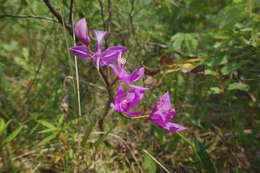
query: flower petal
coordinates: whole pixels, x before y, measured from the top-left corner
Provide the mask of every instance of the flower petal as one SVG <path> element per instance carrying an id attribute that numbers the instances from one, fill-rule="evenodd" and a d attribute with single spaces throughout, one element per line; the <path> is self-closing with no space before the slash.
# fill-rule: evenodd
<path id="1" fill-rule="evenodd" d="M 135 82 L 139 80 L 139 79 L 143 77 L 144 73 L 144 68 L 143 67 L 138 70 L 135 70 L 131 73 L 130 78 L 131 82 Z"/>
<path id="2" fill-rule="evenodd" d="M 150 116 L 150 117 L 153 122 L 159 125 L 164 126 L 162 125 L 166 123 L 166 121 L 165 114 L 161 112 L 158 110 L 154 110 L 153 114 L 152 112 Z"/>
<path id="3" fill-rule="evenodd" d="M 112 103 L 110 103 L 110 107 L 115 110 L 115 105 Z"/>
<path id="4" fill-rule="evenodd" d="M 81 18 L 83 19 L 78 20 L 76 24 L 75 25 L 75 35 L 82 43 L 83 41 L 83 43 L 88 45 L 90 42 L 90 37 L 88 35 L 88 30 L 87 23 L 85 18 Z"/>
<path id="5" fill-rule="evenodd" d="M 112 53 L 105 56 L 102 55 L 101 58 L 103 64 L 106 65 L 110 64 L 118 60 L 120 53 L 116 51 L 112 52 Z"/>
<path id="6" fill-rule="evenodd" d="M 186 128 L 183 126 L 175 123 L 169 122 L 168 123 L 167 122 L 163 128 L 172 132 L 180 131 L 184 131 Z"/>
<path id="7" fill-rule="evenodd" d="M 110 47 L 103 52 L 102 51 L 102 56 L 105 58 L 111 56 L 109 55 L 116 53 L 114 52 L 118 52 L 122 55 L 120 56 L 124 56 L 124 55 L 126 51 L 126 47 L 119 45 L 118 46 L 114 46 Z"/>
<path id="8" fill-rule="evenodd" d="M 133 91 L 129 91 L 127 94 L 125 99 L 126 99 L 129 104 L 131 102 L 135 99 L 136 95 L 135 91 L 131 90 Z"/>
<path id="9" fill-rule="evenodd" d="M 125 54 L 126 48 L 127 47 L 121 46 L 115 46 L 111 47 L 107 49 L 104 52 L 103 51 L 101 56 L 103 64 L 106 65 L 114 62 L 118 60 L 119 56 L 123 56 Z"/>
<path id="10" fill-rule="evenodd" d="M 128 74 L 124 68 L 124 64 L 122 63 L 118 60 L 118 66 L 120 70 L 121 75 L 125 77 L 123 78 L 128 78 L 129 75 Z"/>
<path id="11" fill-rule="evenodd" d="M 94 29 L 94 34 L 96 38 L 98 46 L 97 47 L 97 53 L 101 54 L 102 45 L 102 41 L 104 38 L 106 34 L 106 32 L 105 31 L 95 30 Z"/>
<path id="12" fill-rule="evenodd" d="M 141 115 L 143 113 L 141 111 L 131 112 L 129 111 L 124 113 L 126 114 L 130 117 L 133 117 Z"/>
<path id="13" fill-rule="evenodd" d="M 169 111 L 171 108 L 171 102 L 170 97 L 168 92 L 167 92 L 158 100 L 160 108 L 164 111 Z"/>
<path id="14" fill-rule="evenodd" d="M 107 33 L 108 32 L 98 30 L 94 30 L 94 34 L 97 40 L 97 42 L 102 42 L 102 41 Z"/>
<path id="15" fill-rule="evenodd" d="M 112 69 L 115 73 L 117 77 L 121 80 L 126 83 L 128 83 L 128 75 L 124 69 L 123 65 L 119 62 L 118 65 L 119 67 L 119 71 L 118 68 L 113 64 L 109 64 L 109 67 L 113 68 Z"/>
<path id="16" fill-rule="evenodd" d="M 117 90 L 115 97 L 115 103 L 118 104 L 121 102 L 122 102 L 122 101 L 125 91 L 122 85 L 120 84 Z"/>
<path id="17" fill-rule="evenodd" d="M 134 89 L 133 91 L 135 95 L 135 96 L 131 101 L 129 104 L 129 109 L 133 108 L 134 107 L 138 104 L 139 104 L 143 97 L 144 93 L 144 91 L 142 90 Z"/>
<path id="18" fill-rule="evenodd" d="M 118 78 L 120 78 L 120 73 L 117 68 L 114 64 L 109 64 L 109 68 L 110 66 Z"/>
<path id="19" fill-rule="evenodd" d="M 152 112 L 150 117 L 152 121 L 153 120 L 155 123 L 159 124 L 170 122 L 173 117 L 175 114 L 176 113 L 172 111 L 164 112 L 163 112 L 159 109 L 154 108 Z"/>
<path id="20" fill-rule="evenodd" d="M 91 56 L 89 56 L 88 49 L 86 46 L 80 45 L 76 45 L 78 46 L 73 46 L 70 50 L 74 55 L 81 59 L 88 60 L 92 59 L 91 58 Z"/>
<path id="21" fill-rule="evenodd" d="M 144 91 L 150 90 L 150 88 L 147 88 L 139 86 L 132 84 L 127 84 L 128 86 L 134 89 L 136 89 Z"/>

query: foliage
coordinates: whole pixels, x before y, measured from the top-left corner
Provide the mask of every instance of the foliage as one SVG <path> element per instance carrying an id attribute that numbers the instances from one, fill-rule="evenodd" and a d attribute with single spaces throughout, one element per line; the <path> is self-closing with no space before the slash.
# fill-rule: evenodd
<path id="1" fill-rule="evenodd" d="M 82 17 L 86 18 L 90 30 L 111 28 L 107 42 L 109 46 L 121 44 L 127 47 L 126 58 L 127 67 L 129 72 L 141 65 L 145 67 L 145 79 L 139 83 L 153 89 L 150 93 L 144 96 L 142 104 L 139 108 L 148 115 L 158 97 L 169 90 L 176 113 L 175 121 L 184 125 L 187 129 L 182 136 L 166 132 L 145 119 L 130 120 L 121 115 L 110 110 L 104 120 L 104 129 L 100 129 L 99 124 L 110 96 L 107 92 L 104 82 L 93 65 L 85 61 L 78 61 L 80 84 L 80 93 L 82 116 L 78 117 L 77 97 L 74 93 L 72 74 L 66 44 L 66 37 L 70 47 L 75 43 L 67 31 L 67 38 L 64 34 L 62 25 L 49 9 L 43 1 L 25 0 L 1 0 L 0 5 L 0 29 L 1 33 L 0 58 L 0 169 L 9 172 L 76 172 L 78 168 L 82 172 L 165 172 L 163 168 L 142 150 L 145 149 L 171 172 L 249 172 L 259 172 L 260 157 L 259 152 L 259 97 L 260 91 L 259 74 L 260 64 L 259 60 L 260 52 L 260 0 L 206 0 L 202 2 L 195 0 L 104 0 L 96 1 L 74 0 L 73 7 L 73 24 Z M 70 1 L 50 1 L 55 10 L 69 23 Z M 108 81 L 112 82 L 115 77 L 107 69 Z M 75 69 L 74 58 L 71 57 L 73 70 Z M 89 33 L 92 41 L 95 42 L 93 33 Z M 103 8 L 103 16 L 101 12 L 100 1 Z"/>

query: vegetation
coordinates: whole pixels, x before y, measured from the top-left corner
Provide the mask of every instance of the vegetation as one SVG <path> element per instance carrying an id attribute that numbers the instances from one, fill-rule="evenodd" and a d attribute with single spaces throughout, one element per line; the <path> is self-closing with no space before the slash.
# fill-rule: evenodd
<path id="1" fill-rule="evenodd" d="M 52 172 L 119 172 L 154 173 L 161 172 L 250 173 L 260 172 L 260 120 L 259 113 L 260 85 L 259 81 L 260 75 L 260 0 L 254 0 L 172 0 L 98 0 L 94 1 L 76 0 L 37 1 L 33 0 L 0 0 L 0 144 L 0 172 L 37 172 L 41 173 Z M 107 66 L 97 69 L 94 63 L 75 58 L 69 49 L 80 42 L 73 36 L 74 25 L 81 17 L 86 19 L 91 40 L 91 49 L 96 51 L 96 40 L 93 33 L 95 29 L 108 31 L 108 35 L 103 43 L 103 49 L 116 45 L 122 45 L 128 48 L 124 56 L 125 67 L 129 73 L 142 66 L 145 70 L 145 76 L 136 84 L 152 89 L 146 92 L 137 109 L 143 111 L 143 116 L 136 118 L 129 117 L 124 114 L 116 112 L 110 107 L 118 87 L 113 71 Z M 170 132 L 153 123 L 148 117 L 156 102 L 167 90 L 171 97 L 172 105 L 176 111 L 174 122 L 185 126 L 187 130 L 180 132 Z"/>

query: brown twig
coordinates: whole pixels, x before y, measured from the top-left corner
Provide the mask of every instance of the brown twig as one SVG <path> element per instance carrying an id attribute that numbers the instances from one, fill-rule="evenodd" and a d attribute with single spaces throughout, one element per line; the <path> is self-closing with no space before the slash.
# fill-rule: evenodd
<path id="1" fill-rule="evenodd" d="M 130 0 L 131 6 L 130 15 L 129 13 L 130 26 L 135 39 L 135 41 L 139 48 L 140 46 L 141 48 L 141 46 L 137 38 L 136 32 L 135 29 L 133 22 L 134 8 L 134 6 L 135 0 Z"/>
<path id="2" fill-rule="evenodd" d="M 108 0 L 108 32 L 110 33 L 111 32 L 111 28 L 112 16 L 112 7 L 111 0 Z"/>
<path id="3" fill-rule="evenodd" d="M 106 30 L 105 20 L 104 17 L 104 13 L 102 0 L 99 0 L 100 9 L 101 17 L 103 24 L 103 29 Z"/>
<path id="4" fill-rule="evenodd" d="M 106 76 L 105 75 L 103 70 L 101 68 L 100 72 L 103 79 L 106 85 L 106 89 L 108 93 L 109 97 L 107 101 L 106 105 L 104 109 L 104 111 L 101 117 L 98 122 L 100 130 L 104 131 L 104 125 L 103 127 L 104 121 L 109 112 L 110 108 L 110 104 L 113 100 L 112 89 L 111 91 L 111 86 Z"/>
<path id="5" fill-rule="evenodd" d="M 73 6 L 73 0 L 70 1 L 70 6 L 69 17 L 69 21 L 68 22 L 71 27 L 72 25 L 72 20 Z"/>
<path id="6" fill-rule="evenodd" d="M 99 0 L 100 9 L 100 13 L 103 24 L 103 28 L 105 32 L 106 29 L 106 26 L 104 14 L 104 10 L 102 0 Z M 108 36 L 110 35 L 107 35 L 106 39 L 105 37 L 105 47 L 108 48 Z M 111 6 L 111 3 L 110 4 Z"/>
<path id="7" fill-rule="evenodd" d="M 109 44 L 109 38 L 111 31 L 112 16 L 112 7 L 111 0 L 108 0 L 108 20 L 107 29 L 109 34 L 106 39 L 105 42 L 107 48 Z"/>
<path id="8" fill-rule="evenodd" d="M 59 23 L 63 24 L 63 20 L 62 17 L 55 9 L 52 5 L 49 0 L 43 0 L 46 5 L 49 9 L 52 14 L 56 17 L 59 22 Z M 74 35 L 73 34 L 72 26 L 68 24 L 64 21 L 65 28 L 69 31 L 70 35 Z"/>
<path id="9" fill-rule="evenodd" d="M 100 72 L 103 79 L 106 85 L 106 89 L 108 93 L 109 97 L 109 99 L 107 100 L 105 108 L 103 113 L 101 117 L 98 122 L 100 130 L 104 131 L 104 121 L 109 112 L 110 108 L 110 104 L 113 100 L 113 97 L 111 87 L 112 85 L 110 84 L 108 79 L 104 72 L 105 71 L 101 69 Z M 111 30 L 111 26 L 112 12 L 112 7 L 111 0 L 108 0 L 108 14 L 109 12 L 108 21 L 108 32 L 112 31 Z M 102 19 L 104 30 L 106 30 L 106 26 L 104 16 L 103 5 L 102 0 L 99 0 L 100 8 L 100 14 Z M 106 39 L 105 42 L 105 47 L 108 48 L 108 39 Z"/>

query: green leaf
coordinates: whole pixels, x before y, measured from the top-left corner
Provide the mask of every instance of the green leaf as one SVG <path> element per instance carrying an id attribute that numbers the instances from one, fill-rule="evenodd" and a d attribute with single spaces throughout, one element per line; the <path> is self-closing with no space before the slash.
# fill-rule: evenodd
<path id="1" fill-rule="evenodd" d="M 84 146 L 87 140 L 88 139 L 91 132 L 95 126 L 97 119 L 98 118 L 94 118 L 94 120 L 91 120 L 90 124 L 87 128 L 82 140 L 81 145 Z"/>
<path id="2" fill-rule="evenodd" d="M 38 120 L 38 124 L 39 123 L 44 126 L 50 129 L 56 129 L 56 127 L 52 124 L 44 120 Z"/>
<path id="3" fill-rule="evenodd" d="M 52 132 L 57 131 L 57 129 L 45 129 L 40 131 L 37 133 L 42 134 Z"/>
<path id="4" fill-rule="evenodd" d="M 24 126 L 21 126 L 15 130 L 6 138 L 5 143 L 10 143 L 21 131 L 23 127 Z"/>
<path id="5" fill-rule="evenodd" d="M 11 122 L 13 120 L 9 120 L 6 124 L 4 120 L 5 119 L 0 118 L 0 136 L 5 135 L 6 134 L 6 130 L 8 126 Z"/>
<path id="6" fill-rule="evenodd" d="M 65 115 L 63 114 L 62 114 L 59 119 L 58 121 L 58 125 L 61 126 L 64 120 Z"/>
<path id="7" fill-rule="evenodd" d="M 169 144 L 169 148 L 168 146 L 169 151 L 173 152 L 176 150 L 177 146 L 178 142 L 179 144 L 179 137 L 175 135 L 173 135 L 173 136 L 170 143 Z"/>
<path id="8" fill-rule="evenodd" d="M 157 166 L 154 160 L 149 157 L 150 156 L 146 154 L 144 160 L 143 165 L 145 172 L 150 173 L 156 173 L 156 166 Z M 149 153 L 153 154 L 152 153 L 151 149 L 148 149 Z"/>
<path id="9" fill-rule="evenodd" d="M 221 69 L 221 73 L 224 75 L 228 75 L 229 73 L 234 71 L 241 67 L 241 64 L 234 63 L 232 64 L 227 64 Z"/>
<path id="10" fill-rule="evenodd" d="M 223 11 L 223 15 L 220 16 L 221 21 L 219 27 L 221 29 L 228 29 L 226 30 L 232 29 L 235 24 L 239 22 L 247 16 L 246 10 L 244 5 L 235 5 L 231 7 L 231 6 L 226 7 Z"/>
<path id="11" fill-rule="evenodd" d="M 164 129 L 159 128 L 156 126 L 152 124 L 152 126 L 151 127 L 154 134 L 160 145 L 161 144 L 162 145 L 166 142 L 165 133 L 163 130 Z"/>
<path id="12" fill-rule="evenodd" d="M 217 76 L 217 72 L 213 70 L 210 69 L 206 69 L 204 73 L 205 73 L 205 75 Z"/>
<path id="13" fill-rule="evenodd" d="M 9 51 L 13 51 L 17 49 L 18 49 L 18 43 L 15 41 L 10 41 L 12 42 L 8 44 L 4 44 L 3 47 L 5 50 Z"/>
<path id="14" fill-rule="evenodd" d="M 218 87 L 211 87 L 209 91 L 211 95 L 212 94 L 217 94 L 221 93 L 221 89 Z"/>
<path id="15" fill-rule="evenodd" d="M 205 148 L 205 146 L 198 141 L 195 135 L 194 138 L 194 142 L 196 150 L 201 160 L 202 165 L 204 170 L 205 170 L 205 172 L 215 173 L 219 173 L 219 172 L 216 167 L 212 160 L 211 159 Z"/>
<path id="16" fill-rule="evenodd" d="M 22 54 L 25 59 L 29 57 L 29 52 L 28 48 L 22 48 Z"/>
<path id="17" fill-rule="evenodd" d="M 226 56 L 220 56 L 213 58 L 206 61 L 205 62 L 204 64 L 210 67 L 218 66 L 219 65 L 223 65 L 228 63 L 228 57 Z"/>
<path id="18" fill-rule="evenodd" d="M 235 83 L 230 84 L 229 83 L 228 90 L 235 90 L 248 91 L 249 90 L 249 86 L 247 84 L 239 82 L 235 82 Z"/>
<path id="19" fill-rule="evenodd" d="M 196 38 L 195 39 L 194 35 L 190 34 L 185 34 L 185 40 L 184 41 L 187 48 L 190 53 L 194 51 L 193 50 L 197 48 L 198 44 L 198 42 Z"/>
<path id="20" fill-rule="evenodd" d="M 112 126 L 105 134 L 100 137 L 99 138 L 94 144 L 95 149 L 96 148 L 104 141 L 108 134 L 112 131 L 114 127 Z"/>
<path id="21" fill-rule="evenodd" d="M 29 133 L 31 135 L 36 131 L 39 126 L 38 122 L 33 128 L 32 127 Z"/>
<path id="22" fill-rule="evenodd" d="M 50 141 L 56 138 L 57 134 L 58 133 L 53 133 L 55 134 L 52 134 L 49 136 L 43 139 L 38 145 L 44 145 L 48 143 Z"/>
<path id="23" fill-rule="evenodd" d="M 173 49 L 180 50 L 181 48 L 181 46 L 185 38 L 183 33 L 179 33 L 175 34 L 175 35 L 171 37 L 172 47 Z"/>

